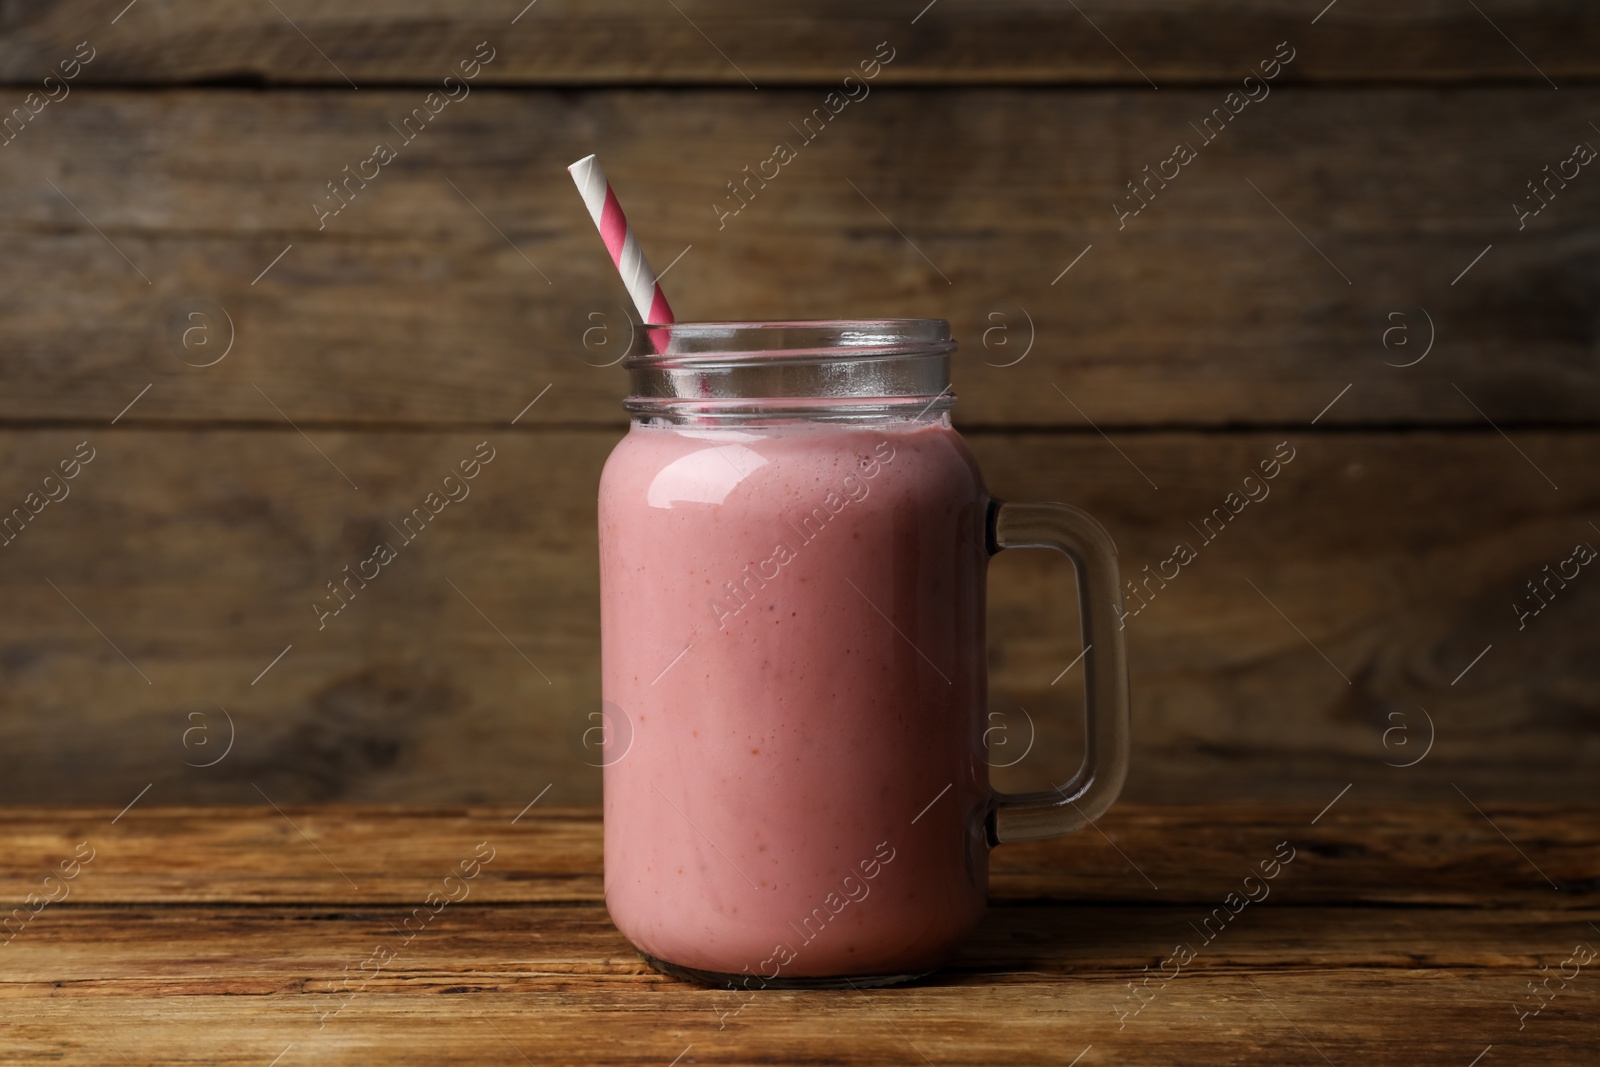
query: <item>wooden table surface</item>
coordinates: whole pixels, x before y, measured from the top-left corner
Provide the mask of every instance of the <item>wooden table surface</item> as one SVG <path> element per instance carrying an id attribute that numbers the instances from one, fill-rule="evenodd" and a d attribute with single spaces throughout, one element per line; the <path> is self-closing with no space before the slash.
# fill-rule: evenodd
<path id="1" fill-rule="evenodd" d="M 947 969 L 913 986 L 873 991 L 732 993 L 698 988 L 652 972 L 610 924 L 602 900 L 600 816 L 593 809 L 387 808 L 0 808 L 0 899 L 19 908 L 0 937 L 0 1062 L 141 1064 L 486 1063 L 1174 1064 L 1594 1064 L 1600 1050 L 1600 819 L 1581 807 L 1497 806 L 1480 796 L 1453 804 L 1362 805 L 1357 792 L 1330 805 L 1119 806 L 1095 829 L 1064 840 L 1000 847 L 993 856 L 992 906 L 981 929 Z M 436 891 L 456 898 L 408 939 L 401 924 Z M 1292 856 L 1269 882 L 1243 880 L 1275 857 Z"/>

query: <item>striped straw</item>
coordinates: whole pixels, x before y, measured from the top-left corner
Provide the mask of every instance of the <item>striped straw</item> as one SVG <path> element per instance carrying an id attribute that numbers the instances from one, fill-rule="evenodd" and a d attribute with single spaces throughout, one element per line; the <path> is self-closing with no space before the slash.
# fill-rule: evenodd
<path id="1" fill-rule="evenodd" d="M 633 231 L 595 157 L 591 154 L 573 164 L 568 168 L 637 310 L 646 324 L 672 324 L 675 319 L 655 276 L 645 259 Z"/>

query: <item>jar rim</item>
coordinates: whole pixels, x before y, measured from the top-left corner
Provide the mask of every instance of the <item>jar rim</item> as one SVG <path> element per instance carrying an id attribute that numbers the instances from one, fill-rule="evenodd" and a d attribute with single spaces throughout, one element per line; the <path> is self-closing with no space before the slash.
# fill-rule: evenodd
<path id="1" fill-rule="evenodd" d="M 947 355 L 956 348 L 948 320 L 932 318 L 875 318 L 865 319 L 771 320 L 682 322 L 638 327 L 624 366 L 630 368 L 691 364 L 697 366 L 724 365 L 753 362 L 814 361 L 821 359 L 863 359 Z"/>
<path id="2" fill-rule="evenodd" d="M 696 322 L 642 326 L 637 332 L 625 363 L 632 389 L 623 407 L 636 418 L 657 419 L 677 424 L 730 425 L 763 421 L 846 421 L 944 418 L 955 398 L 950 392 L 950 358 L 956 347 L 947 319 L 788 320 L 733 322 Z"/>

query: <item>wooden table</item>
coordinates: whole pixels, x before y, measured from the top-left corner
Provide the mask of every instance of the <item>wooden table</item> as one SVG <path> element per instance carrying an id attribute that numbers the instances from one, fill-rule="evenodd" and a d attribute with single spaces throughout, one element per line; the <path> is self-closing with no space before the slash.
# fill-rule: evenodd
<path id="1" fill-rule="evenodd" d="M 1600 959 L 1581 963 L 1600 943 L 1600 826 L 1591 810 L 1460 804 L 1364 806 L 1345 796 L 1320 815 L 1314 806 L 1117 807 L 1097 828 L 1066 840 L 1003 847 L 994 854 L 991 909 L 982 928 L 947 970 L 912 987 L 861 992 L 736 994 L 693 987 L 650 971 L 608 921 L 602 898 L 600 817 L 591 809 L 239 808 L 0 809 L 0 901 L 56 895 L 0 946 L 0 1059 L 7 1063 L 427 1063 L 528 1063 L 1199 1064 L 1594 1064 L 1600 1056 Z M 434 891 L 456 896 L 408 940 L 401 925 Z M 1266 882 L 1261 863 L 1293 854 Z"/>

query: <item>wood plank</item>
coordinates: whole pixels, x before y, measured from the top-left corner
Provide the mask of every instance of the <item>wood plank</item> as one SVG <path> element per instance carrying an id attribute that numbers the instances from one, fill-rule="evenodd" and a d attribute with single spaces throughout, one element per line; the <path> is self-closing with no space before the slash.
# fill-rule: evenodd
<path id="1" fill-rule="evenodd" d="M 0 1027 L 12 1062 L 103 1062 L 114 1052 L 132 1062 L 261 1064 L 291 1056 L 323 1062 L 503 1062 L 516 1053 L 532 1062 L 1007 1063 L 1318 1062 L 1458 1065 L 1489 1052 L 1567 1065 L 1589 1062 L 1594 1032 L 1587 969 L 1567 978 L 1539 1014 L 1518 1018 L 1530 982 L 1561 971 L 1577 945 L 1595 944 L 1593 890 L 1511 899 L 1504 843 L 1482 855 L 1461 807 L 1352 804 L 1313 826 L 1281 805 L 1117 808 L 1104 828 L 1132 849 L 1182 852 L 1160 892 L 1129 884 L 1137 903 L 1083 899 L 1062 842 L 1034 845 L 1049 899 L 999 900 L 949 967 L 912 986 L 878 991 L 732 993 L 695 987 L 651 972 L 610 924 L 599 899 L 489 904 L 490 872 L 535 874 L 574 865 L 598 874 L 596 812 L 540 810 L 526 817 L 478 880 L 485 896 L 452 905 L 365 982 L 358 967 L 380 945 L 393 947 L 410 901 L 352 904 L 345 881 L 304 848 L 282 854 L 281 869 L 302 872 L 307 904 L 249 902 L 277 849 L 263 845 L 281 816 L 269 810 L 146 809 L 99 833 L 108 851 L 80 874 L 81 885 L 121 888 L 98 904 L 76 896 L 47 910 L 0 950 Z M 359 845 L 352 870 L 384 874 L 395 891 L 400 870 L 426 885 L 428 857 L 444 859 L 491 824 L 502 828 L 515 809 L 394 810 L 314 808 L 294 811 L 328 846 Z M 1210 897 L 1282 834 L 1304 846 L 1275 882 L 1276 890 L 1197 948 L 1176 978 L 1145 980 L 1218 900 Z M 1585 809 L 1544 807 L 1494 812 L 1516 836 L 1535 832 L 1569 849 L 1534 847 L 1538 860 L 1594 869 L 1600 846 Z M 10 856 L 106 823 L 115 809 L 7 810 L 0 822 L 0 849 Z M 1342 887 L 1417 904 L 1434 897 L 1416 875 L 1462 892 L 1473 906 L 1344 906 L 1335 902 Z M 224 842 L 256 873 L 240 880 L 216 858 Z M 185 896 L 128 875 L 169 876 Z"/>
<path id="2" fill-rule="evenodd" d="M 380 802 L 525 804 L 546 788 L 548 804 L 597 802 L 600 776 L 580 744 L 599 690 L 594 490 L 614 435 L 605 431 L 508 431 L 490 435 L 497 457 L 373 585 L 321 630 L 311 601 L 483 439 L 479 434 L 127 429 L 116 429 L 4 431 L 0 451 L 11 503 L 85 439 L 98 451 L 63 502 L 49 505 L 4 551 L 0 582 L 10 608 L 0 626 L 0 800 L 124 805 L 149 784 L 147 803 Z M 1006 499 L 1066 499 L 1099 516 L 1116 539 L 1127 575 L 1156 571 L 1182 540 L 1198 554 L 1128 622 L 1136 746 L 1129 798 L 1191 802 L 1273 797 L 1320 807 L 1350 783 L 1353 799 L 1469 796 L 1476 803 L 1592 796 L 1599 584 L 1579 577 L 1521 630 L 1512 604 L 1580 541 L 1594 541 L 1600 494 L 1593 433 L 1456 434 L 1355 432 L 1334 434 L 1120 434 L 972 434 L 992 491 Z M 991 566 L 991 702 L 1029 754 L 995 779 L 1010 790 L 1063 781 L 1076 764 L 1078 707 L 1074 594 L 1062 563 L 1047 553 L 1006 553 Z M 1286 436 L 1296 453 L 1262 499 L 1206 543 L 1195 529 Z"/>
<path id="3" fill-rule="evenodd" d="M 1298 905 L 1287 895 L 1280 904 L 1253 906 L 1207 943 L 1186 924 L 1204 919 L 1220 899 L 1179 908 L 1082 904 L 994 905 L 967 946 L 917 992 L 1001 987 L 1023 995 L 1064 979 L 1100 981 L 1107 1000 L 1115 1002 L 1120 984 L 1180 942 L 1197 949 L 1200 969 L 1277 977 L 1313 971 L 1385 975 L 1476 969 L 1514 995 L 1517 973 L 1538 974 L 1540 963 L 1597 939 L 1581 914 L 1528 908 L 1509 915 L 1473 909 L 1364 909 Z M 312 1016 L 333 1006 L 346 966 L 363 960 L 378 942 L 396 948 L 395 928 L 411 913 L 410 905 L 332 910 L 328 906 L 192 907 L 137 910 L 126 905 L 89 908 L 63 906 L 20 933 L 5 951 L 0 1000 L 36 999 L 41 980 L 69 986 L 74 998 L 300 995 L 292 1009 Z M 683 984 L 650 968 L 611 923 L 601 902 L 579 905 L 451 906 L 399 952 L 396 962 L 362 986 L 363 998 L 471 993 L 547 993 L 562 978 L 597 995 L 647 988 L 656 996 L 683 992 Z M 700 997 L 705 1002 L 729 1001 L 725 994 Z"/>
<path id="4" fill-rule="evenodd" d="M 1009 0 L 985 5 L 813 2 L 771 9 L 723 0 L 683 0 L 677 8 L 619 0 L 515 2 L 467 11 L 439 0 L 396 0 L 328 10 L 304 2 L 280 4 L 281 14 L 241 0 L 191 7 L 164 0 L 146 0 L 119 16 L 122 5 L 70 0 L 32 6 L 12 16 L 0 55 L 0 80 L 34 82 L 85 36 L 103 50 L 81 77 L 121 83 L 164 83 L 219 79 L 333 85 L 437 81 L 481 41 L 492 40 L 500 55 L 480 77 L 493 83 L 550 85 L 711 83 L 732 86 L 833 82 L 885 39 L 900 52 L 885 78 L 903 82 L 1116 83 L 1140 85 L 1236 80 L 1279 40 L 1291 39 L 1309 55 L 1302 76 L 1322 80 L 1429 81 L 1490 78 L 1544 83 L 1539 71 L 1559 82 L 1595 77 L 1600 23 L 1587 6 L 1548 0 L 1499 0 L 1474 13 L 1469 5 L 1342 0 L 1331 12 L 1291 0 L 1208 4 L 1193 0 L 1090 1 L 1073 7 L 1034 0 Z"/>
<path id="5" fill-rule="evenodd" d="M 539 417 L 565 423 L 619 426 L 620 371 L 603 368 L 627 335 L 619 285 L 563 169 L 573 158 L 598 149 L 659 267 L 679 259 L 666 280 L 685 319 L 929 315 L 949 317 L 965 346 L 955 369 L 961 419 L 982 426 L 1229 426 L 1305 424 L 1354 383 L 1319 426 L 1593 424 L 1600 415 L 1600 372 L 1592 356 L 1600 182 L 1577 179 L 1519 233 L 1511 198 L 1587 136 L 1600 91 L 1308 89 L 1284 85 L 1247 111 L 1121 230 L 1114 204 L 1143 166 L 1159 163 L 1222 98 L 1218 91 L 881 90 L 847 110 L 733 218 L 717 219 L 728 181 L 760 162 L 820 100 L 815 90 L 475 94 L 446 109 L 320 232 L 313 202 L 342 167 L 357 165 L 421 97 L 416 90 L 149 93 L 84 89 L 42 113 L 0 156 L 0 228 L 14 249 L 0 275 L 14 306 L 0 327 L 0 420 L 108 421 L 150 384 L 124 422 L 327 426 L 504 425 L 548 385 Z"/>
<path id="6" fill-rule="evenodd" d="M 1041 902 L 1101 907 L 1204 907 L 1221 899 L 1283 840 L 1294 850 L 1278 895 L 1289 907 L 1483 908 L 1500 918 L 1504 909 L 1594 911 L 1600 832 L 1586 807 L 1487 803 L 1487 817 L 1459 798 L 1401 805 L 1375 803 L 1355 796 L 1322 813 L 1323 804 L 1208 803 L 1180 806 L 1120 803 L 1099 824 L 1107 839 L 1093 834 L 1007 845 L 992 852 L 991 898 L 1014 906 L 1019 916 Z M 462 904 L 492 910 L 508 905 L 603 904 L 599 810 L 551 806 L 431 809 L 363 806 L 173 808 L 146 801 L 120 817 L 117 807 L 9 807 L 0 828 L 9 861 L 0 875 L 0 901 L 19 901 L 86 840 L 92 853 L 62 905 L 48 907 L 28 936 L 48 925 L 42 916 L 126 904 L 274 907 L 337 906 L 368 910 L 413 905 L 464 859 L 493 852 Z M 1553 891 L 1536 871 L 1545 871 L 1561 887 Z M 1494 829 L 1521 843 L 1523 855 Z"/>
<path id="7" fill-rule="evenodd" d="M 277 995 L 114 996 L 76 999 L 38 988 L 4 1024 L 15 1063 L 106 1063 L 119 1049 L 135 1063 L 255 1065 L 303 1054 L 331 1064 L 508 1062 L 634 1064 L 704 1063 L 853 1064 L 943 1064 L 1064 1064 L 1089 1049 L 1082 1063 L 1233 1065 L 1260 1061 L 1291 1063 L 1358 1062 L 1397 1067 L 1455 1067 L 1482 1053 L 1578 1067 L 1592 1063 L 1592 1010 L 1581 992 L 1556 1001 L 1519 1033 L 1511 1005 L 1532 969 L 1513 972 L 1338 971 L 1261 976 L 1223 972 L 1169 992 L 1167 1002 L 1119 1031 L 1113 1009 L 1123 982 L 1140 976 L 1136 967 L 1109 981 L 1101 976 L 1070 976 L 1026 986 L 965 986 L 899 992 L 765 993 L 719 1030 L 719 1020 L 740 1006 L 730 995 L 683 986 L 603 989 L 562 976 L 514 993 L 476 993 L 462 982 L 450 996 L 367 995 L 318 1030 L 319 1015 L 333 996 L 287 992 Z M 1568 945 L 1545 957 L 1558 966 Z"/>

